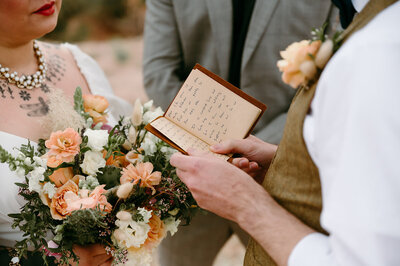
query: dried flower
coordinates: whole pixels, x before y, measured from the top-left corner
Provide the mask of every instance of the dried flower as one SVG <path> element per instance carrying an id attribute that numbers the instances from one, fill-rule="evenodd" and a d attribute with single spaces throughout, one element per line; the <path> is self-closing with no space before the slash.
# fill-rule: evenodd
<path id="1" fill-rule="evenodd" d="M 131 119 L 131 121 L 134 126 L 138 126 L 142 123 L 143 119 L 142 120 L 143 112 L 143 107 L 139 98 L 135 102 Z"/>

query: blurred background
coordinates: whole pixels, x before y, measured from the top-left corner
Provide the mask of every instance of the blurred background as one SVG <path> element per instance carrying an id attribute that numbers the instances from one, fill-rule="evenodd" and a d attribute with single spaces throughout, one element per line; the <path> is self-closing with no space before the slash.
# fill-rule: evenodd
<path id="1" fill-rule="evenodd" d="M 46 41 L 59 42 L 67 42 L 76 44 L 97 61 L 105 72 L 113 87 L 114 93 L 132 103 L 138 98 L 145 102 L 148 98 L 143 88 L 142 75 L 143 31 L 146 8 L 144 0 L 64 0 L 57 28 L 45 37 Z M 243 266 L 245 248 L 234 235 L 227 243 L 221 251 L 213 266 Z"/>

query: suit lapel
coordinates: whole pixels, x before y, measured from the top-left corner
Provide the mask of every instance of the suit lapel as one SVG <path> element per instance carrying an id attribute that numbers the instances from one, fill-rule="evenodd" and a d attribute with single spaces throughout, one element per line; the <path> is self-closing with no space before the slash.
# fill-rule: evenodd
<path id="1" fill-rule="evenodd" d="M 256 1 L 246 38 L 242 61 L 242 71 L 246 65 L 249 61 L 263 34 L 265 32 L 271 18 L 279 1 L 280 0 L 256 0 Z"/>
<path id="2" fill-rule="evenodd" d="M 215 42 L 217 52 L 217 56 L 220 70 L 220 75 L 226 78 L 228 77 L 230 56 L 232 37 L 232 15 L 233 11 L 232 4 L 231 0 L 206 0 L 209 13 L 212 31 Z"/>

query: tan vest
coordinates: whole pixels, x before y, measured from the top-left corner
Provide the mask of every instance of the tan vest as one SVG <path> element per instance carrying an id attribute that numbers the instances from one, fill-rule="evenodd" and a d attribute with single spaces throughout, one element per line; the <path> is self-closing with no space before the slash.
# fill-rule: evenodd
<path id="1" fill-rule="evenodd" d="M 314 84 L 311 88 L 307 89 L 303 88 L 299 89 L 293 100 L 289 110 L 285 127 L 282 139 L 269 170 L 265 178 L 263 185 L 268 192 L 272 195 L 277 202 L 307 225 L 320 232 L 325 233 L 320 224 L 320 215 L 322 207 L 321 188 L 318 169 L 312 160 L 308 152 L 303 136 L 303 124 L 316 90 L 317 84 Z M 371 0 L 363 10 L 353 21 L 341 36 L 344 42 L 350 35 L 364 26 L 376 15 L 381 11 L 399 0 Z M 260 245 L 255 240 L 251 239 L 248 245 L 244 263 L 245 266 L 262 265 L 276 265 L 272 259 Z"/>

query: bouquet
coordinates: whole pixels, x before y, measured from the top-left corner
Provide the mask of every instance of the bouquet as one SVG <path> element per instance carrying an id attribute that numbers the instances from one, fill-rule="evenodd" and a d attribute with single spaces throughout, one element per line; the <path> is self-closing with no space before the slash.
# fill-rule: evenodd
<path id="1" fill-rule="evenodd" d="M 26 182 L 16 183 L 19 188 L 19 193 L 26 201 L 20 212 L 8 215 L 14 219 L 13 228 L 19 228 L 24 234 L 24 239 L 16 244 L 15 248 L 18 255 L 14 261 L 26 255 L 29 247 L 42 254 L 46 261 L 51 257 L 56 257 L 59 264 L 69 264 L 72 260 L 79 261 L 79 257 L 73 252 L 73 245 L 83 246 L 98 243 L 103 244 L 108 252 L 114 257 L 113 265 L 150 265 L 153 251 L 159 244 L 169 231 L 172 236 L 178 229 L 178 225 L 182 223 L 188 224 L 198 207 L 188 189 L 178 178 L 173 167 L 169 163 L 169 158 L 176 151 L 144 129 L 145 125 L 163 113 L 159 107 L 154 110 L 152 101 L 142 104 L 136 100 L 132 117 L 121 117 L 114 127 L 107 125 L 107 101 L 103 96 L 88 95 L 82 96 L 81 88 L 77 88 L 74 98 L 74 109 L 84 120 L 83 126 L 77 129 L 69 128 L 53 132 L 47 140 L 42 139 L 35 145 L 28 143 L 17 148 L 18 154 L 14 156 L 0 146 L 0 161 L 9 165 L 10 169 L 23 178 Z"/>

